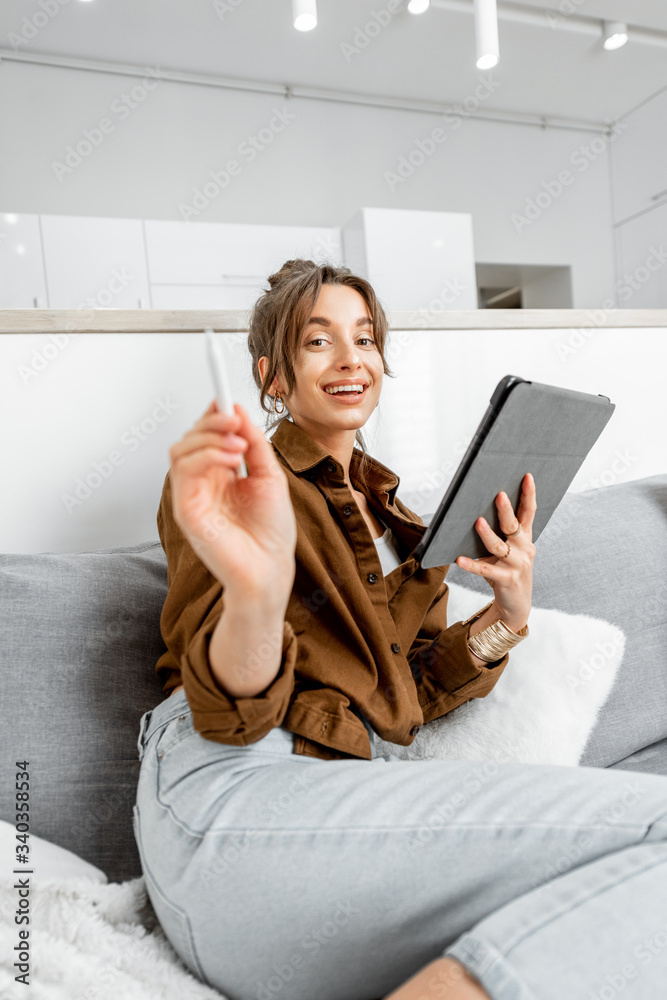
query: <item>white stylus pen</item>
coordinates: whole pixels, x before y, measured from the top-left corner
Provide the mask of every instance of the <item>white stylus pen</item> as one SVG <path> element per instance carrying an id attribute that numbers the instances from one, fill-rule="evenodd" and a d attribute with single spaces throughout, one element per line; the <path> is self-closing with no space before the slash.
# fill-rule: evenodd
<path id="1" fill-rule="evenodd" d="M 224 355 L 220 345 L 217 341 L 211 328 L 207 328 L 205 332 L 208 360 L 215 388 L 217 405 L 219 412 L 229 415 L 234 415 L 232 395 L 229 383 Z M 236 470 L 239 477 L 248 477 L 243 455 Z"/>

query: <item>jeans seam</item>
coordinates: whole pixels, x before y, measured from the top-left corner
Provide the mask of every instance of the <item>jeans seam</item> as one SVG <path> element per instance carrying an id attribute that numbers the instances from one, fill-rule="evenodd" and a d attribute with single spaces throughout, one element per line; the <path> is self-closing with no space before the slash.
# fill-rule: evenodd
<path id="1" fill-rule="evenodd" d="M 463 934 L 443 952 L 443 956 L 453 958 L 478 980 L 487 991 L 491 990 L 490 996 L 496 996 L 496 989 L 504 991 L 497 996 L 505 996 L 507 986 L 519 987 L 521 993 L 515 1000 L 540 1000 L 515 967 L 497 947 L 480 936 L 476 935 L 473 930 Z M 494 963 L 480 967 L 490 959 Z M 480 946 L 486 954 L 480 955 Z"/>
<path id="2" fill-rule="evenodd" d="M 133 810 L 135 830 L 135 838 L 139 852 L 142 870 L 144 874 L 144 880 L 148 876 L 157 893 L 178 917 L 182 924 L 188 948 L 201 980 L 209 986 L 213 986 L 204 973 L 202 963 L 196 949 L 191 922 L 186 910 L 171 899 L 157 881 L 150 867 L 145 860 L 140 829 L 140 810 L 136 803 Z"/>
<path id="3" fill-rule="evenodd" d="M 179 828 L 190 835 L 200 840 L 214 832 L 222 834 L 233 833 L 247 833 L 272 835 L 278 833 L 299 835 L 303 834 L 344 833 L 374 833 L 413 834 L 418 831 L 431 828 L 422 824 L 411 826 L 373 826 L 367 827 L 350 825 L 331 827 L 302 827 L 298 829 L 291 827 L 254 827 L 248 826 L 236 827 L 228 826 L 214 830 L 210 828 L 204 831 L 195 830 L 179 819 L 173 811 L 171 806 L 160 798 L 156 781 L 155 799 L 158 804 Z M 458 830 L 498 828 L 498 823 L 484 822 L 450 824 L 438 829 L 454 828 Z M 513 826 L 505 822 L 502 829 L 548 828 L 553 830 L 554 824 L 531 824 L 519 823 Z M 590 829 L 607 828 L 604 824 L 594 827 L 589 826 L 583 827 L 576 824 L 558 824 L 562 828 Z M 625 824 L 623 828 L 632 828 L 633 824 Z"/>
<path id="4" fill-rule="evenodd" d="M 528 938 L 538 931 L 542 930 L 550 924 L 559 919 L 565 914 L 573 912 L 592 899 L 601 896 L 623 884 L 632 878 L 658 865 L 667 863 L 666 858 L 660 858 L 655 861 L 649 862 L 636 870 L 616 879 L 612 885 L 607 885 L 591 892 L 584 898 L 564 908 L 565 904 L 561 907 L 559 911 L 519 934 L 512 943 L 508 945 L 505 951 L 506 956 Z M 593 864 L 598 861 L 607 859 L 617 852 L 611 854 L 603 855 L 586 864 Z M 576 866 L 572 871 L 579 870 L 583 866 Z M 566 876 L 558 876 L 562 878 Z M 494 915 L 490 915 L 489 919 Z"/>

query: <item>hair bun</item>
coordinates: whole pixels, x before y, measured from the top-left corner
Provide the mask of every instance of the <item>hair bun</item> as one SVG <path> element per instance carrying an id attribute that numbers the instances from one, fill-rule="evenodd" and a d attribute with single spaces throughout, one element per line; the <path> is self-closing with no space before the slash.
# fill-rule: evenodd
<path id="1" fill-rule="evenodd" d="M 318 268 L 314 261 L 300 258 L 286 261 L 278 271 L 268 277 L 268 281 L 272 290 L 283 282 L 297 275 L 305 275 Z"/>

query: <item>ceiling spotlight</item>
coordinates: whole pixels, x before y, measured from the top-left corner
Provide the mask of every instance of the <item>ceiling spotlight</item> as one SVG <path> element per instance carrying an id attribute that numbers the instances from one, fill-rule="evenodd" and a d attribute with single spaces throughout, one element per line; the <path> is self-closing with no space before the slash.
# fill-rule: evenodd
<path id="1" fill-rule="evenodd" d="M 604 38 L 603 45 L 606 50 L 613 50 L 619 48 L 625 44 L 628 39 L 627 24 L 619 21 L 609 21 L 605 20 L 603 23 L 603 36 Z"/>
<path id="2" fill-rule="evenodd" d="M 295 29 L 302 31 L 308 31 L 314 29 L 317 23 L 316 0 L 292 0 L 293 18 L 293 24 Z"/>
<path id="3" fill-rule="evenodd" d="M 429 6 L 430 0 L 409 0 L 407 8 L 408 11 L 413 14 L 420 14 L 426 11 Z"/>
<path id="4" fill-rule="evenodd" d="M 474 0 L 476 43 L 476 65 L 478 69 L 490 69 L 497 65 L 499 58 L 498 24 L 496 0 Z"/>

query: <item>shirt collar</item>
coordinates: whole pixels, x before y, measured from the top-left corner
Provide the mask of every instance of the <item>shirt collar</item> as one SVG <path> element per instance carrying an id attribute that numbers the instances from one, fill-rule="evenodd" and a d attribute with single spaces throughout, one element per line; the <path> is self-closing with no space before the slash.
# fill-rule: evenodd
<path id="1" fill-rule="evenodd" d="M 338 466 L 340 463 L 305 431 L 288 418 L 284 418 L 272 436 L 271 441 L 274 447 L 283 457 L 294 473 L 302 473 L 328 460 L 335 460 Z M 386 492 L 388 503 L 392 504 L 401 479 L 375 458 L 367 456 L 365 472 L 370 488 L 375 494 Z M 363 453 L 356 445 L 350 459 L 350 480 L 360 489 L 358 473 Z"/>

